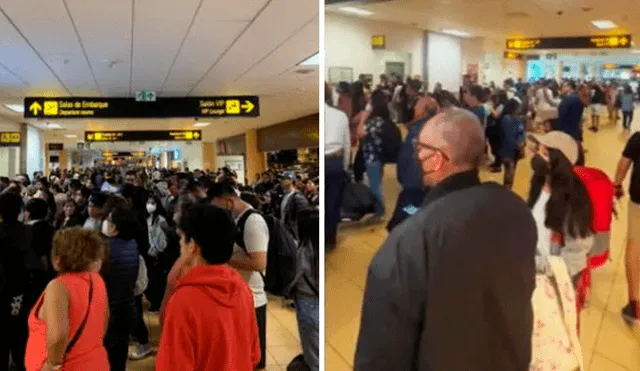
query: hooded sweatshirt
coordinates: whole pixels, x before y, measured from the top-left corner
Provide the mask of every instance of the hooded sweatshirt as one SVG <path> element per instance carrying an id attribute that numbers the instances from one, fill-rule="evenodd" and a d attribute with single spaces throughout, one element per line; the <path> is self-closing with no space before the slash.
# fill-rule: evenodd
<path id="1" fill-rule="evenodd" d="M 226 265 L 206 265 L 190 268 L 178 282 L 175 291 L 168 300 L 160 344 L 156 359 L 156 371 L 193 371 L 253 371 L 261 357 L 259 340 L 252 293 L 240 274 Z"/>

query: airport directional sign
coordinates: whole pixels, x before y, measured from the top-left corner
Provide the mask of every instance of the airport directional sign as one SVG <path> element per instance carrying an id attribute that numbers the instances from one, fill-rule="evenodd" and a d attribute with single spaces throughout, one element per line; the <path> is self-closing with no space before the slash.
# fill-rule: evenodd
<path id="1" fill-rule="evenodd" d="M 20 146 L 21 144 L 21 133 L 19 132 L 0 132 L 0 147 L 5 147 Z"/>
<path id="2" fill-rule="evenodd" d="M 506 39 L 506 48 L 510 50 L 555 49 L 622 49 L 631 48 L 632 42 L 632 35 L 596 35 L 595 36 L 565 37 L 531 38 Z"/>
<path id="3" fill-rule="evenodd" d="M 199 130 L 173 130 L 169 131 L 85 131 L 85 142 L 120 142 L 133 141 L 137 142 L 146 141 L 200 141 L 202 138 L 202 132 Z"/>
<path id="4" fill-rule="evenodd" d="M 175 98 L 158 97 L 153 101 L 139 101 L 135 98 L 63 97 L 52 98 L 38 97 L 28 97 L 24 99 L 24 118 L 33 119 L 72 119 L 101 118 L 105 119 L 114 118 L 185 118 L 246 117 L 258 117 L 260 113 L 259 96 L 223 96 L 221 97 L 197 97 Z"/>

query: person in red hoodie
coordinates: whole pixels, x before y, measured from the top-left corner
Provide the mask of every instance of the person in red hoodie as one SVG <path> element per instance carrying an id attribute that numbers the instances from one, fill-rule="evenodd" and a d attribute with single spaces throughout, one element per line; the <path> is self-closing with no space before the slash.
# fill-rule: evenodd
<path id="1" fill-rule="evenodd" d="M 174 291 L 167 301 L 161 338 L 156 360 L 156 371 L 253 371 L 261 357 L 259 340 L 252 293 L 240 274 L 226 264 L 232 256 L 236 230 L 234 223 L 224 210 L 211 205 L 201 204 L 189 209 L 179 223 L 180 242 L 184 273 L 178 280 Z"/>

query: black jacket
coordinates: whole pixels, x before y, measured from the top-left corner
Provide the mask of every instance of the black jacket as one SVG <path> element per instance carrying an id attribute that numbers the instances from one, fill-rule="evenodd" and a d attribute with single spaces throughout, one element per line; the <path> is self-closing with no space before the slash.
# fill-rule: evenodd
<path id="1" fill-rule="evenodd" d="M 371 263 L 366 284 L 359 338 L 356 351 L 355 370 L 484 371 L 524 371 L 529 369 L 533 315 L 530 301 L 535 285 L 535 253 L 537 238 L 536 226 L 530 211 L 525 202 L 503 187 L 494 183 L 481 184 L 476 172 L 468 172 L 452 176 L 431 190 L 421 210 L 394 229 Z"/>

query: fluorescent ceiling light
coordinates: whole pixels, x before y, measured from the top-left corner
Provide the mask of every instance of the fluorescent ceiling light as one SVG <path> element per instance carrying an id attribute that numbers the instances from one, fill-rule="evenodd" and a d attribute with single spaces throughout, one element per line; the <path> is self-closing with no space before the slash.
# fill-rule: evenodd
<path id="1" fill-rule="evenodd" d="M 456 30 L 446 29 L 446 28 L 439 32 L 441 32 L 448 35 L 462 37 L 468 37 L 472 35 L 470 33 L 458 30 Z"/>
<path id="2" fill-rule="evenodd" d="M 343 12 L 348 13 L 355 15 L 365 16 L 369 16 L 374 14 L 373 12 L 366 10 L 353 7 L 344 7 L 338 9 Z"/>
<path id="3" fill-rule="evenodd" d="M 197 122 L 192 126 L 197 127 L 205 127 L 210 126 L 210 123 L 206 122 Z"/>
<path id="4" fill-rule="evenodd" d="M 62 129 L 62 126 L 60 124 L 54 123 L 47 123 L 46 126 L 47 129 Z"/>
<path id="5" fill-rule="evenodd" d="M 461 37 L 467 37 L 471 36 L 471 34 L 467 32 L 462 31 L 453 29 L 442 29 L 441 32 L 442 33 L 454 36 Z"/>
<path id="6" fill-rule="evenodd" d="M 632 50 L 631 53 L 636 54 L 640 54 L 640 49 L 634 49 L 636 50 Z"/>
<path id="7" fill-rule="evenodd" d="M 618 28 L 618 27 L 614 22 L 607 20 L 596 20 L 591 22 L 595 27 L 601 29 L 606 30 Z"/>
<path id="8" fill-rule="evenodd" d="M 319 52 L 297 64 L 300 66 L 318 66 L 320 61 L 319 54 Z"/>
<path id="9" fill-rule="evenodd" d="M 5 107 L 12 111 L 20 113 L 24 113 L 24 106 L 21 104 L 5 104 Z"/>
<path id="10" fill-rule="evenodd" d="M 65 137 L 67 138 L 71 138 L 69 139 L 73 138 L 77 138 L 77 135 L 73 134 L 66 134 Z"/>

